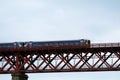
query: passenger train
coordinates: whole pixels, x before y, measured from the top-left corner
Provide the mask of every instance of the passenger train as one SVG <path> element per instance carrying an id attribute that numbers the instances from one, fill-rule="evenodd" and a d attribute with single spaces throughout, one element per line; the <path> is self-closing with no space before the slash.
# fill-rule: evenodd
<path id="1" fill-rule="evenodd" d="M 20 42 L 6 43 L 0 43 L 0 48 L 13 48 L 26 47 L 36 48 L 37 47 L 41 47 L 54 46 L 52 47 L 56 46 L 54 47 L 58 46 L 56 47 L 63 46 L 67 46 L 76 45 L 80 46 L 85 45 L 90 45 L 90 40 L 85 39 L 82 39 L 78 40 L 72 40 L 58 41 L 51 41 L 37 42 L 30 41 L 28 42 Z"/>

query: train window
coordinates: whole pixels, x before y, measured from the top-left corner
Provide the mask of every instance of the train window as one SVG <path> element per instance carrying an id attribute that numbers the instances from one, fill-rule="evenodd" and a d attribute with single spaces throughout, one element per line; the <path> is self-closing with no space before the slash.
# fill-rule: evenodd
<path id="1" fill-rule="evenodd" d="M 48 46 L 51 44 L 47 43 Z"/>
<path id="2" fill-rule="evenodd" d="M 82 39 L 81 41 L 80 39 L 80 44 L 84 44 L 85 42 L 86 41 Z"/>
<path id="3" fill-rule="evenodd" d="M 58 46 L 58 43 L 54 43 L 55 46 Z"/>
<path id="4" fill-rule="evenodd" d="M 88 44 L 88 40 L 84 41 L 87 43 L 85 44 Z"/>
<path id="5" fill-rule="evenodd" d="M 45 43 L 44 46 L 48 46 L 48 43 Z"/>
<path id="6" fill-rule="evenodd" d="M 71 42 L 71 45 L 75 45 L 75 42 Z"/>
<path id="7" fill-rule="evenodd" d="M 83 43 L 85 41 L 83 40 L 79 41 Z"/>
<path id="8" fill-rule="evenodd" d="M 63 45 L 63 43 L 59 43 L 59 45 Z"/>
<path id="9" fill-rule="evenodd" d="M 71 45 L 75 45 L 74 41 L 73 43 L 72 41 Z"/>
<path id="10" fill-rule="evenodd" d="M 22 47 L 23 46 L 19 43 L 17 43 L 18 47 Z"/>
<path id="11" fill-rule="evenodd" d="M 70 42 L 65 43 L 68 45 L 72 45 L 72 43 Z"/>
<path id="12" fill-rule="evenodd" d="M 39 45 L 41 46 L 45 46 L 45 43 L 40 43 Z"/>
<path id="13" fill-rule="evenodd" d="M 15 42 L 14 45 L 15 46 L 18 44 Z"/>
<path id="14" fill-rule="evenodd" d="M 52 46 L 54 44 L 52 43 L 48 43 L 49 46 Z"/>
<path id="15" fill-rule="evenodd" d="M 33 46 L 37 47 L 38 46 L 42 46 L 42 44 L 40 43 L 33 43 Z"/>
<path id="16" fill-rule="evenodd" d="M 64 45 L 68 45 L 70 44 L 66 42 L 65 44 L 64 42 Z"/>
<path id="17" fill-rule="evenodd" d="M 45 43 L 40 43 L 40 46 L 45 46 Z"/>
<path id="18" fill-rule="evenodd" d="M 29 43 L 28 42 L 24 42 L 24 46 L 23 44 L 24 47 L 28 47 Z"/>
<path id="19" fill-rule="evenodd" d="M 90 40 L 85 40 L 85 44 L 90 44 Z"/>
<path id="20" fill-rule="evenodd" d="M 29 46 L 32 46 L 32 42 L 31 43 L 30 41 Z"/>
<path id="21" fill-rule="evenodd" d="M 76 45 L 77 45 L 81 44 L 78 42 L 73 43 Z"/>
<path id="22" fill-rule="evenodd" d="M 42 44 L 42 46 L 45 46 L 45 44 Z"/>

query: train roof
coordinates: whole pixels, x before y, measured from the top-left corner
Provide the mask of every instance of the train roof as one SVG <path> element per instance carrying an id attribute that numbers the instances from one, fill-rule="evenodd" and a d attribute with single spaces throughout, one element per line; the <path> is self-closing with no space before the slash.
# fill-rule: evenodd
<path id="1" fill-rule="evenodd" d="M 0 44 L 8 44 L 19 43 L 23 43 L 26 42 L 24 43 L 30 42 L 34 42 L 32 43 L 37 42 L 65 42 L 69 41 L 67 42 L 71 41 L 75 41 L 86 40 L 90 40 L 88 39 L 78 39 L 74 40 L 59 40 L 47 41 L 25 41 L 13 42 L 0 42 Z"/>
<path id="2" fill-rule="evenodd" d="M 37 42 L 65 42 L 69 41 L 67 42 L 72 41 L 78 41 L 85 40 L 89 40 L 87 39 L 80 39 L 76 40 L 60 40 L 48 41 L 28 41 L 30 42 L 34 42 L 32 43 Z"/>

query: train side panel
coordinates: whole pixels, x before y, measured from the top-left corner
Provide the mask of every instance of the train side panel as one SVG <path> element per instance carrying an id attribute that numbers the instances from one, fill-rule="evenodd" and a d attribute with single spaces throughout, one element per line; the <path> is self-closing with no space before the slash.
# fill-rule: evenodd
<path id="1" fill-rule="evenodd" d="M 90 45 L 90 40 L 82 39 L 80 40 L 76 40 L 62 41 L 56 41 L 42 42 L 31 42 L 31 45 L 28 45 L 32 47 L 37 47 L 50 46 L 59 46 L 72 45 Z"/>
<path id="2" fill-rule="evenodd" d="M 0 43 L 0 48 L 13 48 L 14 46 L 14 44 L 12 43 Z"/>

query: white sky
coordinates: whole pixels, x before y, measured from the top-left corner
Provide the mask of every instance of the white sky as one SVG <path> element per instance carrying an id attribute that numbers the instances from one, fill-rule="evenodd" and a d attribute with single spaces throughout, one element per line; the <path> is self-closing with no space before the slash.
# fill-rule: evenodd
<path id="1" fill-rule="evenodd" d="M 97 42 L 120 42 L 120 0 L 0 0 L 0 42 L 5 42 L 26 41 L 37 41 L 58 40 L 64 40 L 85 39 L 90 39 L 92 43 Z M 110 80 L 116 80 L 120 79 L 120 75 L 119 77 L 120 72 L 101 72 L 95 73 L 97 72 L 93 72 L 89 73 L 62 73 L 42 74 L 29 74 L 29 80 L 46 80 L 50 79 L 55 80 L 89 80 L 105 80 L 103 79 Z M 11 80 L 11 76 L 9 75 L 2 75 L 1 73 L 0 78 L 3 78 L 3 80 Z"/>

